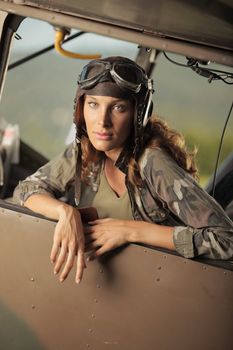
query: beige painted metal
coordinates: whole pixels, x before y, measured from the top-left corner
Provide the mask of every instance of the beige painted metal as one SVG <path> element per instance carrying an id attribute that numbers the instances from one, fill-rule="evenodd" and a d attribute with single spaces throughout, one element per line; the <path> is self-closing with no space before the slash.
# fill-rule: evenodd
<path id="1" fill-rule="evenodd" d="M 64 284 L 58 282 L 57 277 L 53 275 L 49 257 L 54 226 L 53 222 L 5 209 L 0 207 L 0 350 L 70 350 L 93 349 L 98 350 L 109 349 L 132 350 L 168 350 L 175 349 L 184 350 L 205 349 L 218 350 L 229 349 L 233 342 L 232 326 L 233 316 L 233 272 L 151 249 L 133 245 L 127 247 L 117 254 L 110 255 L 103 260 L 88 263 L 83 282 L 79 286 L 74 283 L 74 272 Z"/>
<path id="2" fill-rule="evenodd" d="M 8 13 L 0 10 L 0 39 L 1 39 L 3 31 L 4 22 L 6 19 L 8 15 Z M 0 102 L 1 100 L 2 94 L 5 81 L 6 77 L 7 70 L 9 59 L 10 58 L 8 55 L 8 60 L 6 65 L 5 70 L 2 81 L 0 83 Z M 12 41 L 11 39 L 11 47 L 12 45 L 13 39 Z M 10 48 L 9 51 L 11 50 Z"/>
<path id="3" fill-rule="evenodd" d="M 0 37 L 2 35 L 3 25 L 6 18 L 8 14 L 7 12 L 0 11 Z"/>
<path id="4" fill-rule="evenodd" d="M 21 3 L 33 7 L 47 9 L 51 11 L 75 15 L 79 17 L 87 18 L 102 22 L 114 24 L 122 27 L 135 29 L 152 33 L 158 36 L 169 37 L 175 39 L 181 39 L 204 44 L 211 46 L 232 49 L 233 42 L 232 39 L 233 32 L 232 21 L 232 10 L 233 8 L 231 0 L 221 0 L 221 4 L 217 4 L 215 0 L 209 0 L 208 3 L 192 0 L 175 0 L 171 1 L 163 0 L 111 0 L 113 1 L 105 0 L 71 0 L 20 0 Z M 18 3 L 18 0 L 4 0 L 8 2 Z"/>
<path id="5" fill-rule="evenodd" d="M 162 51 L 168 51 L 191 57 L 195 57 L 202 60 L 210 61 L 229 66 L 233 66 L 233 57 L 232 52 L 229 51 L 197 44 L 191 42 L 173 39 L 168 39 L 146 30 L 144 31 L 140 28 L 130 28 L 122 23 L 117 25 L 113 23 L 105 23 L 99 19 L 78 17 L 78 14 L 74 15 L 70 14 L 63 14 L 43 9 L 37 8 L 5 2 L 0 0 L 0 9 L 1 9 L 10 13 L 16 14 L 27 17 L 30 17 L 46 21 L 55 26 L 64 26 L 70 28 L 75 28 L 89 32 L 91 32 L 127 41 L 136 43 L 145 47 L 151 48 L 155 48 Z"/>

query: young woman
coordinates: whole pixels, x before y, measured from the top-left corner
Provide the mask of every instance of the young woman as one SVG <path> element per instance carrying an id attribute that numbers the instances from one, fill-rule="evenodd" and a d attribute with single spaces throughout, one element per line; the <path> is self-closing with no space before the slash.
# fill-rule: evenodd
<path id="1" fill-rule="evenodd" d="M 89 259 L 93 259 L 113 249 L 131 242 L 142 243 L 174 250 L 186 258 L 201 256 L 214 259 L 230 259 L 233 255 L 233 224 L 221 208 L 195 181 L 197 173 L 192 154 L 187 152 L 182 137 L 178 133 L 168 128 L 166 124 L 157 118 L 151 116 L 152 109 L 151 98 L 153 91 L 152 82 L 147 77 L 142 68 L 129 59 L 121 57 L 110 57 L 105 59 L 90 62 L 83 70 L 80 76 L 75 102 L 74 120 L 77 131 L 76 140 L 66 151 L 19 184 L 15 192 L 15 197 L 18 202 L 36 212 L 58 221 L 56 226 L 50 260 L 54 263 L 54 274 L 60 273 L 59 280 L 63 281 L 68 275 L 74 264 L 77 255 L 76 283 L 81 281 L 85 265 L 85 250 L 90 252 Z M 99 219 L 89 221 L 87 225 L 83 225 L 80 214 L 81 208 L 91 206 L 97 209 Z M 71 191 L 74 201 L 70 200 L 65 202 L 58 199 Z"/>

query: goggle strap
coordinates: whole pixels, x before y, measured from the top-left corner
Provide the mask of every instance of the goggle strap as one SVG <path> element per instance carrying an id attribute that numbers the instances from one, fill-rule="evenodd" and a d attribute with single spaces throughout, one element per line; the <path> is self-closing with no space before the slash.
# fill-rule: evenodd
<path id="1" fill-rule="evenodd" d="M 147 83 L 148 87 L 148 90 L 151 91 L 152 94 L 154 92 L 153 87 L 153 80 L 149 78 L 148 79 Z"/>

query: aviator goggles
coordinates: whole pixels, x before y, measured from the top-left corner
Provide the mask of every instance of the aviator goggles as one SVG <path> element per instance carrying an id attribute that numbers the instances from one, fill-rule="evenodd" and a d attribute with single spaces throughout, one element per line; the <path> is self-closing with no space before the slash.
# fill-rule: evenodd
<path id="1" fill-rule="evenodd" d="M 134 93 L 138 93 L 141 89 L 142 84 L 147 85 L 147 79 L 143 71 L 140 67 L 130 63 L 126 62 L 115 62 L 111 63 L 106 61 L 100 61 L 96 60 L 88 64 L 84 67 L 79 77 L 78 83 L 81 89 L 90 89 L 94 87 L 98 83 L 105 80 L 103 79 L 109 74 L 119 87 L 129 90 Z"/>

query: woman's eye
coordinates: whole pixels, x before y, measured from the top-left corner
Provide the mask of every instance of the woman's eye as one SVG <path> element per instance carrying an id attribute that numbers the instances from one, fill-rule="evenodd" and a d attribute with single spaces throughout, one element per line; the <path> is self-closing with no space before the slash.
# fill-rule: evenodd
<path id="1" fill-rule="evenodd" d="M 95 102 L 88 102 L 88 105 L 92 108 L 96 108 L 97 107 L 97 103 Z"/>
<path id="2" fill-rule="evenodd" d="M 114 110 L 118 112 L 122 112 L 126 111 L 127 107 L 124 105 L 120 105 L 122 104 L 118 105 L 115 105 L 113 108 Z"/>

